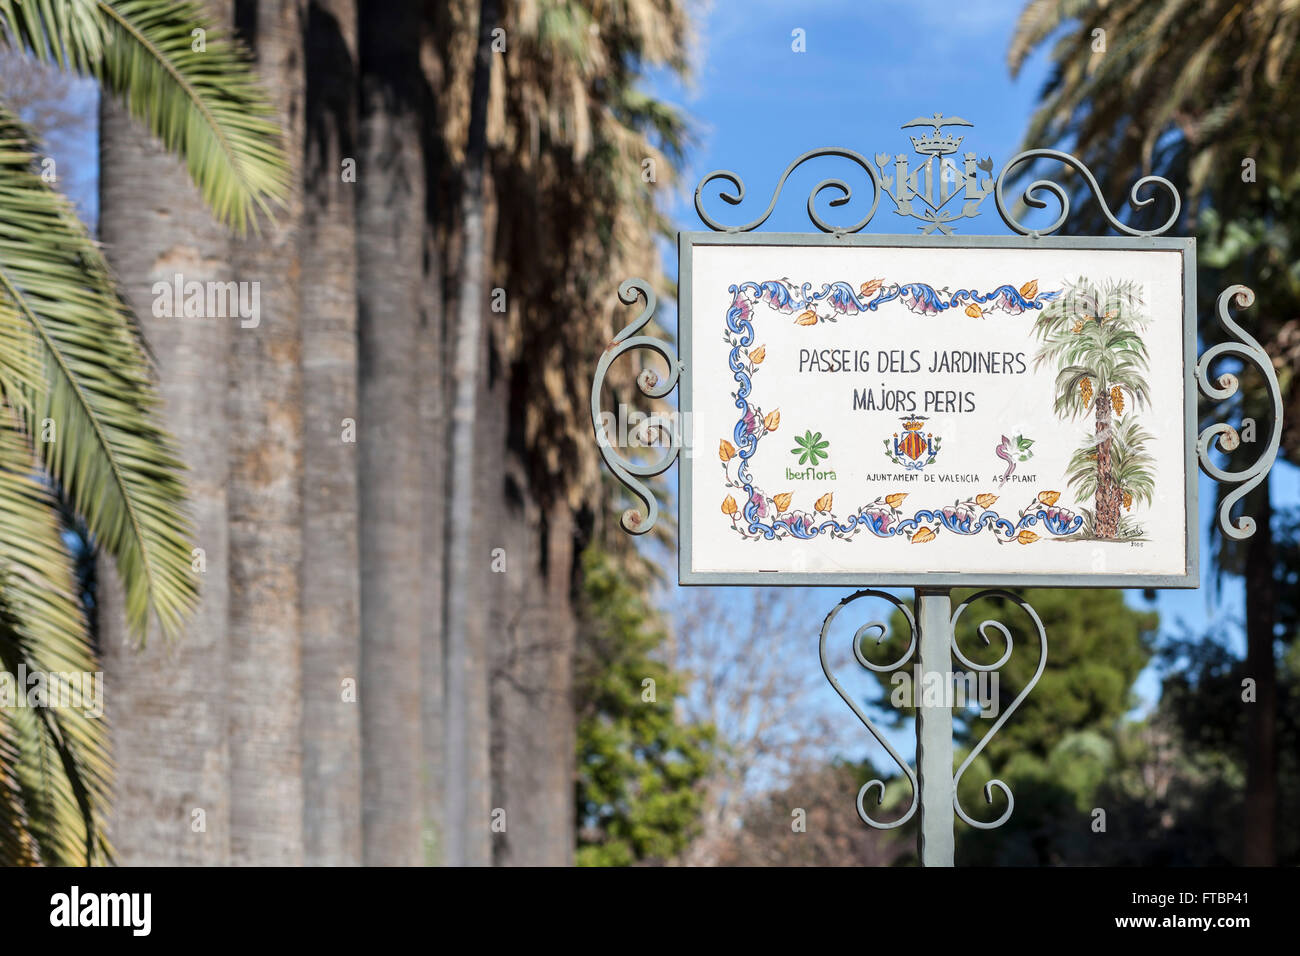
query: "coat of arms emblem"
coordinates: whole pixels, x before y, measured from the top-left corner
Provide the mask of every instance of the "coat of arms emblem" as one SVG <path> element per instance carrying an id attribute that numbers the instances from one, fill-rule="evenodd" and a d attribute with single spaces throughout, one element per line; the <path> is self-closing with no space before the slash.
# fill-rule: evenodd
<path id="1" fill-rule="evenodd" d="M 931 118 L 919 117 L 905 124 L 902 128 L 929 127 L 933 132 L 910 137 L 914 148 L 921 160 L 914 169 L 909 169 L 909 157 L 901 153 L 891 159 L 888 153 L 877 154 L 875 160 L 881 171 L 881 180 L 885 192 L 897 206 L 896 214 L 921 220 L 923 235 L 936 231 L 952 236 L 954 221 L 978 215 L 978 206 L 994 189 L 992 158 L 978 160 L 975 152 L 965 152 L 960 165 L 955 158 L 965 136 L 942 132 L 945 127 L 972 127 L 972 123 L 959 117 L 946 117 L 936 112 Z M 964 201 L 960 209 L 946 208 L 960 194 Z"/>
<path id="2" fill-rule="evenodd" d="M 911 470 L 920 470 L 933 463 L 939 451 L 940 439 L 931 432 L 922 433 L 927 419 L 923 416 L 911 416 L 901 419 L 903 430 L 894 434 L 892 440 L 888 439 L 884 441 L 886 455 L 895 465 Z"/>

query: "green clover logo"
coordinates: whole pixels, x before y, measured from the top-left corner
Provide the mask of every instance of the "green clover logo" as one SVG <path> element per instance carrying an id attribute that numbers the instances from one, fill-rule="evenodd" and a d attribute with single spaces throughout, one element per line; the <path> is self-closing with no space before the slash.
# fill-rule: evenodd
<path id="1" fill-rule="evenodd" d="M 799 464 L 811 464 L 816 466 L 820 460 L 828 458 L 829 440 L 822 440 L 822 433 L 809 430 L 801 437 L 796 436 L 795 440 L 797 447 L 790 450 L 792 454 L 798 456 Z"/>

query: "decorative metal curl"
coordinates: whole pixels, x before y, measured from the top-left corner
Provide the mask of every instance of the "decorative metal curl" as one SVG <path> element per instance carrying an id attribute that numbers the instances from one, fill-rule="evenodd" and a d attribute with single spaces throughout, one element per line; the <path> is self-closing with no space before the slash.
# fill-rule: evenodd
<path id="1" fill-rule="evenodd" d="M 593 382 L 591 397 L 592 420 L 599 449 L 604 461 L 622 484 L 644 504 L 644 511 L 629 507 L 622 516 L 621 523 L 626 532 L 644 534 L 654 528 L 659 512 L 658 501 L 641 479 L 660 475 L 671 466 L 679 454 L 679 443 L 675 435 L 666 450 L 656 459 L 647 463 L 636 463 L 625 458 L 616 450 L 605 429 L 600 403 L 600 396 L 605 377 L 612 363 L 625 353 L 639 349 L 647 349 L 660 355 L 668 365 L 667 379 L 660 384 L 656 371 L 644 368 L 637 377 L 637 383 L 642 393 L 651 398 L 663 398 L 677 386 L 682 367 L 675 350 L 669 343 L 651 336 L 637 334 L 653 317 L 658 301 L 650 283 L 641 279 L 627 279 L 619 287 L 619 299 L 626 304 L 633 304 L 640 297 L 646 304 L 639 315 L 610 342 L 598 364 Z M 640 425 L 641 434 L 648 436 L 651 430 L 658 432 L 661 428 L 659 416 L 652 416 Z"/>
<path id="2" fill-rule="evenodd" d="M 1168 219 L 1160 226 L 1151 230 L 1139 230 L 1127 225 L 1116 218 L 1109 207 L 1096 180 L 1086 165 L 1074 155 L 1051 149 L 1034 149 L 1017 154 L 1003 166 L 995 184 L 995 200 L 1000 215 L 1009 228 L 1020 234 L 1034 238 L 1056 232 L 1065 222 L 1070 212 L 1070 201 L 1067 192 L 1059 183 L 1044 179 L 1036 180 L 1028 185 L 1022 197 L 1024 204 L 1034 208 L 1046 208 L 1047 202 L 1039 197 L 1039 190 L 1050 192 L 1061 206 L 1060 215 L 1045 229 L 1031 230 L 1014 218 L 1007 209 L 1004 199 L 1004 183 L 1011 169 L 1019 164 L 1043 158 L 1056 160 L 1074 169 L 1083 176 L 1107 220 L 1114 229 L 1132 236 L 1146 237 L 1160 235 L 1175 225 L 1181 212 L 1181 197 L 1175 185 L 1164 177 L 1151 175 L 1142 177 L 1132 186 L 1129 196 L 1131 206 L 1136 210 L 1155 202 L 1155 196 L 1139 197 L 1139 192 L 1150 183 L 1167 189 L 1173 201 L 1173 209 Z"/>
<path id="3" fill-rule="evenodd" d="M 889 822 L 877 821 L 868 814 L 863 802 L 869 790 L 875 789 L 877 807 L 884 801 L 885 783 L 878 778 L 870 780 L 861 787 L 857 795 L 856 804 L 859 816 L 868 825 L 878 829 L 894 829 L 907 823 L 918 809 L 919 791 L 917 775 L 854 700 L 843 688 L 833 674 L 827 659 L 827 638 L 831 624 L 841 610 L 854 601 L 864 597 L 876 597 L 885 599 L 901 610 L 908 622 L 911 637 L 908 647 L 897 660 L 886 665 L 874 664 L 866 659 L 860 648 L 861 639 L 874 631 L 879 631 L 876 640 L 878 644 L 888 629 L 883 622 L 875 621 L 862 625 L 853 636 L 853 655 L 860 665 L 877 673 L 886 673 L 902 667 L 911 657 L 917 647 L 917 628 L 912 611 L 902 600 L 886 592 L 867 589 L 858 591 L 840 601 L 825 618 L 820 634 L 819 651 L 822 669 L 831 685 L 860 721 L 883 747 L 908 778 L 912 788 L 912 800 L 907 810 L 899 819 Z"/>
<path id="4" fill-rule="evenodd" d="M 955 609 L 951 620 L 952 634 L 951 645 L 954 656 L 966 667 L 976 671 L 991 672 L 1001 669 L 1010 659 L 1013 649 L 1013 641 L 1009 629 L 996 620 L 984 620 L 977 630 L 987 646 L 990 642 L 987 629 L 992 628 L 1001 634 L 1006 643 L 1006 651 L 995 663 L 986 665 L 977 664 L 969 660 L 958 647 L 956 629 L 958 620 L 966 608 L 974 602 L 985 598 L 1002 597 L 1020 606 L 1031 618 L 1038 631 L 1040 643 L 1040 653 L 1038 665 L 1032 677 L 1010 705 L 999 717 L 958 768 L 954 776 L 953 806 L 957 816 L 971 826 L 980 829 L 994 829 L 1005 823 L 1011 817 L 1014 807 L 1014 797 L 1008 785 L 1000 779 L 991 779 L 984 786 L 985 799 L 992 806 L 995 787 L 1007 798 L 1007 807 L 997 819 L 989 822 L 977 821 L 965 812 L 959 803 L 958 788 L 963 774 L 1015 711 L 1037 683 L 1044 671 L 1047 655 L 1047 641 L 1045 628 L 1037 614 L 1029 604 L 1013 593 L 1000 589 L 990 589 L 975 593 Z"/>
<path id="5" fill-rule="evenodd" d="M 1262 347 L 1232 319 L 1228 311 L 1230 301 L 1234 296 L 1239 308 L 1249 308 L 1254 302 L 1254 292 L 1243 285 L 1233 285 L 1221 292 L 1217 299 L 1216 310 L 1220 325 L 1239 341 L 1222 343 L 1207 350 L 1197 362 L 1196 375 L 1199 388 L 1206 397 L 1216 401 L 1226 400 L 1237 393 L 1239 385 L 1238 377 L 1228 372 L 1218 377 L 1218 387 L 1209 381 L 1210 365 L 1221 356 L 1232 354 L 1254 363 L 1264 375 L 1273 405 L 1273 418 L 1269 442 L 1261 456 L 1249 467 L 1235 473 L 1221 468 L 1210 459 L 1210 445 L 1216 438 L 1219 449 L 1228 453 L 1240 446 L 1240 437 L 1235 428 L 1225 423 L 1216 423 L 1205 428 L 1198 436 L 1197 453 L 1201 470 L 1220 483 L 1240 485 L 1224 496 L 1219 508 L 1219 522 L 1224 534 L 1239 541 L 1255 534 L 1256 522 L 1251 516 L 1242 516 L 1235 526 L 1230 516 L 1231 508 L 1249 492 L 1261 484 L 1274 463 L 1280 446 L 1283 414 L 1280 389 L 1271 359 Z"/>
<path id="6" fill-rule="evenodd" d="M 858 232 L 871 221 L 879 204 L 882 188 L 878 173 L 866 157 L 853 150 L 840 147 L 826 147 L 807 152 L 795 159 L 782 174 L 766 209 L 759 218 L 747 224 L 727 227 L 704 212 L 702 195 L 705 186 L 716 180 L 724 180 L 731 185 L 735 193 L 721 192 L 718 198 L 732 206 L 738 205 L 744 200 L 746 192 L 743 182 L 736 173 L 728 170 L 714 170 L 701 179 L 695 191 L 695 208 L 701 220 L 711 229 L 718 232 L 735 233 L 752 231 L 763 224 L 771 215 L 786 181 L 796 168 L 806 161 L 817 157 L 832 156 L 850 159 L 866 171 L 873 185 L 873 201 L 867 213 L 858 223 L 848 227 L 835 227 L 825 222 L 816 211 L 815 200 L 825 189 L 836 189 L 840 195 L 828 201 L 830 206 L 837 207 L 847 204 L 852 199 L 852 189 L 844 180 L 831 178 L 823 180 L 814 187 L 807 200 L 807 209 L 810 220 L 824 233 L 849 234 Z"/>

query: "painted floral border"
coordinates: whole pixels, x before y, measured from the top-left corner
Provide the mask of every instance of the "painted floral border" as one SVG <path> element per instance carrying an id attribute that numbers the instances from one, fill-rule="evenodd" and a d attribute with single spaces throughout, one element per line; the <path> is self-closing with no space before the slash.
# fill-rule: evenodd
<path id="1" fill-rule="evenodd" d="M 727 486 L 743 492 L 744 504 L 728 493 L 720 508 L 741 536 L 750 540 L 810 539 L 825 533 L 834 538 L 852 539 L 865 529 L 877 538 L 905 537 L 914 544 L 932 540 L 943 530 L 970 536 L 991 528 L 999 543 L 1031 544 L 1042 537 L 1032 529 L 1040 525 L 1051 536 L 1067 536 L 1081 529 L 1085 518 L 1057 505 L 1058 491 L 1041 491 L 1013 517 L 1004 517 L 992 509 L 999 496 L 987 493 L 937 509 L 918 510 L 906 517 L 899 507 L 909 493 L 890 494 L 863 505 L 842 519 L 834 514 L 832 492 L 821 495 L 809 510 L 791 509 L 793 492 L 770 495 L 753 485 L 748 462 L 754 456 L 760 439 L 780 428 L 780 410 L 764 414 L 761 407 L 750 402 L 754 378 L 766 356 L 766 346 L 754 347 L 753 308 L 760 303 L 781 314 L 797 314 L 796 325 L 807 326 L 836 321 L 840 315 L 854 315 L 896 301 L 915 314 L 934 315 L 951 308 L 961 308 L 974 319 L 998 312 L 1017 315 L 1060 297 L 1061 290 L 1040 293 L 1036 279 L 1017 287 L 1006 283 L 985 294 L 972 289 L 936 289 L 927 283 L 888 283 L 878 278 L 862 283 L 856 293 L 849 282 L 824 283 L 819 293 L 807 282 L 797 285 L 785 279 L 730 285 L 733 301 L 727 312 L 724 336 L 731 346 L 729 364 L 738 388 L 731 394 L 740 413 L 730 441 L 721 439 L 719 453 Z"/>

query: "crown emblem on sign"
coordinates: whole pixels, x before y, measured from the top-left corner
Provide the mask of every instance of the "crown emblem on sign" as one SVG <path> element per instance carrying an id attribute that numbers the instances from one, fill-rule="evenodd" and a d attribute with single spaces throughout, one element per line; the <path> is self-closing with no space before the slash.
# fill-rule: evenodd
<path id="1" fill-rule="evenodd" d="M 925 418 L 918 418 L 914 419 L 907 419 L 902 421 L 903 429 L 910 431 L 919 431 L 924 425 Z"/>
<path id="2" fill-rule="evenodd" d="M 977 217 L 979 204 L 994 190 L 992 158 L 979 160 L 975 152 L 967 152 L 958 160 L 956 155 L 964 140 L 964 135 L 944 131 L 946 127 L 973 127 L 972 123 L 959 117 L 947 117 L 935 112 L 931 118 L 919 117 L 904 124 L 901 128 L 928 127 L 930 131 L 909 137 L 921 161 L 912 169 L 907 155 L 876 154 L 875 161 L 881 172 L 880 181 L 884 191 L 896 204 L 896 214 L 921 220 L 923 235 L 937 230 L 947 236 L 953 233 L 952 223 L 959 219 Z M 963 198 L 962 206 L 949 208 L 949 203 L 959 195 Z"/>
<path id="3" fill-rule="evenodd" d="M 937 129 L 933 134 L 910 137 L 916 152 L 920 154 L 945 155 L 956 152 L 965 137 L 952 134 L 942 135 Z"/>

